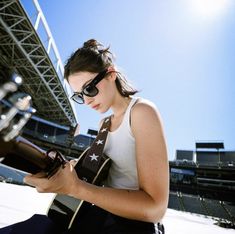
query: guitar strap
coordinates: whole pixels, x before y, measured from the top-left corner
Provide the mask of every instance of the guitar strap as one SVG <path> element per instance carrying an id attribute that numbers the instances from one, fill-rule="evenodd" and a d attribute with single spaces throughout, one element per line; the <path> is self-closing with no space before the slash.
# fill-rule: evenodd
<path id="1" fill-rule="evenodd" d="M 111 116 L 105 118 L 97 136 L 93 142 L 84 159 L 82 163 L 82 166 L 87 169 L 91 171 L 96 174 L 100 168 L 100 166 L 102 163 L 102 157 L 104 148 L 108 133 L 111 123 Z"/>

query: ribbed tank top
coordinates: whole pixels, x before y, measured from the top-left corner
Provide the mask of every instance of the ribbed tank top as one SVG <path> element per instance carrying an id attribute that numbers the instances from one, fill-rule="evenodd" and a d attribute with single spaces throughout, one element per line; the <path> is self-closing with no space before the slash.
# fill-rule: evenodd
<path id="1" fill-rule="evenodd" d="M 130 117 L 131 109 L 136 102 L 138 98 L 132 97 L 130 102 L 125 113 L 122 121 L 120 125 L 115 131 L 109 132 L 107 138 L 104 150 L 104 153 L 112 159 L 112 162 L 108 177 L 105 183 L 105 186 L 116 188 L 131 189 L 135 190 L 139 188 L 137 173 L 136 161 L 135 148 L 135 140 L 133 136 L 130 124 Z"/>

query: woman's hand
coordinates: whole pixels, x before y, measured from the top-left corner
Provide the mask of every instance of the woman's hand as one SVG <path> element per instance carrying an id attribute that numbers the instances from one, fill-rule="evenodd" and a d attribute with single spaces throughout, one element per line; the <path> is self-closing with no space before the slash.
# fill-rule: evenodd
<path id="1" fill-rule="evenodd" d="M 35 187 L 36 188 L 38 192 L 47 193 L 45 192 L 54 193 L 64 194 L 68 195 L 73 193 L 72 192 L 74 187 L 79 185 L 79 181 L 80 181 L 74 168 L 74 163 L 72 162 L 67 162 L 64 168 L 61 167 L 53 176 L 48 179 L 45 174 L 45 173 L 41 172 L 33 175 L 29 175 L 25 176 L 24 181 L 25 183 Z"/>

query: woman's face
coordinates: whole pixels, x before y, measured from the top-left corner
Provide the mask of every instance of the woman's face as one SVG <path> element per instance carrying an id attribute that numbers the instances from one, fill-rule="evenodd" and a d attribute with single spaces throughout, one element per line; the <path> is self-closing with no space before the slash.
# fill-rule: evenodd
<path id="1" fill-rule="evenodd" d="M 93 109 L 101 113 L 105 113 L 111 106 L 113 102 L 114 98 L 115 95 L 117 91 L 115 83 L 116 76 L 115 72 L 110 72 L 95 86 L 98 90 L 98 94 L 93 97 L 90 97 L 83 94 L 84 102 L 87 105 Z M 97 73 L 83 72 L 78 72 L 73 74 L 68 77 L 68 81 L 71 87 L 74 92 L 82 92 L 82 89 L 94 79 L 97 75 Z"/>

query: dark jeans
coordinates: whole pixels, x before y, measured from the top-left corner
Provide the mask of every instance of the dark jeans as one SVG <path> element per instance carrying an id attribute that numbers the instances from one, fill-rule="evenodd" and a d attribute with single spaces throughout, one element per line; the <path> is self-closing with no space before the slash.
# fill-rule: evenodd
<path id="1" fill-rule="evenodd" d="M 0 229 L 0 234 L 59 234 L 61 233 L 54 224 L 48 217 L 44 215 L 40 215 L 36 214 L 37 215 L 34 215 L 29 219 L 22 222 L 17 223 Z"/>
<path id="2" fill-rule="evenodd" d="M 152 223 L 127 219 L 114 215 L 99 208 L 93 205 L 83 216 L 78 218 L 72 228 L 64 232 L 61 231 L 47 216 L 43 215 L 34 215 L 29 219 L 25 221 L 8 226 L 0 229 L 0 234 L 24 234 L 28 233 L 37 234 L 93 234 L 129 234 L 133 233 L 138 234 L 153 234 L 155 233 L 160 234 L 164 234 L 164 229 L 163 225 L 158 224 L 157 227 Z"/>

